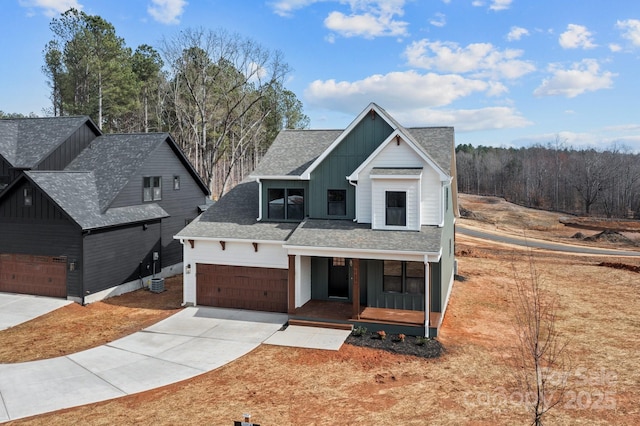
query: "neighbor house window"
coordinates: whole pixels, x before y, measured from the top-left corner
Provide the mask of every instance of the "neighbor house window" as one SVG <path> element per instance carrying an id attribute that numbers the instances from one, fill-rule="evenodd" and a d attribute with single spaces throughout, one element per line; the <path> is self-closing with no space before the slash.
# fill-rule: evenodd
<path id="1" fill-rule="evenodd" d="M 143 177 L 143 201 L 146 202 L 161 200 L 162 193 L 161 182 L 161 177 L 157 176 L 158 177 Z"/>
<path id="2" fill-rule="evenodd" d="M 330 189 L 328 192 L 328 198 L 327 215 L 346 216 L 346 190 L 341 189 L 341 190 Z"/>
<path id="3" fill-rule="evenodd" d="M 383 292 L 396 293 L 419 294 L 424 294 L 425 282 L 425 267 L 423 263 L 419 262 L 391 261 L 384 261 L 383 284 Z"/>
<path id="4" fill-rule="evenodd" d="M 4 189 L 5 187 L 9 185 L 10 181 L 10 177 L 7 175 L 0 175 L 0 190 Z"/>
<path id="5" fill-rule="evenodd" d="M 175 190 L 179 190 L 180 188 L 180 176 L 173 176 L 173 189 Z"/>
<path id="6" fill-rule="evenodd" d="M 406 226 L 406 192 L 388 191 L 386 193 L 386 209 L 385 224 L 389 226 Z"/>
<path id="7" fill-rule="evenodd" d="M 302 220 L 304 217 L 304 189 L 300 188 L 289 188 L 285 189 L 268 189 L 268 208 L 267 217 L 270 219 L 297 220 Z"/>
<path id="8" fill-rule="evenodd" d="M 28 207 L 33 205 L 33 188 L 29 187 L 25 187 L 24 189 L 23 187 L 23 196 L 24 206 Z"/>

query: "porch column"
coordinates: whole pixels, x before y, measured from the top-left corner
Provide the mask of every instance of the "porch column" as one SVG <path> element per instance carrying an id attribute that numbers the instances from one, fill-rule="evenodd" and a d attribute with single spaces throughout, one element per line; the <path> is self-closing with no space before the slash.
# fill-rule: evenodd
<path id="1" fill-rule="evenodd" d="M 359 276 L 360 262 L 358 258 L 356 258 L 351 260 L 352 264 L 353 281 L 352 292 L 352 309 L 353 307 L 352 316 L 353 319 L 360 319 L 360 281 Z"/>
<path id="2" fill-rule="evenodd" d="M 288 255 L 288 314 L 295 314 L 295 275 L 296 277 L 295 268 L 295 255 Z"/>
<path id="3" fill-rule="evenodd" d="M 430 300 L 431 288 L 430 271 L 429 262 L 425 260 L 425 311 L 424 309 L 425 317 L 424 321 L 425 327 L 425 336 L 428 336 L 429 321 L 430 315 Z"/>

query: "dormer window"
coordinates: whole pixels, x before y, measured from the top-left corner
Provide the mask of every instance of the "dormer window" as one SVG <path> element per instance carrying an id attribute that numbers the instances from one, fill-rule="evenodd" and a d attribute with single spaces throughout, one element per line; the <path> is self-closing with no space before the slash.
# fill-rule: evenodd
<path id="1" fill-rule="evenodd" d="M 275 220 L 302 220 L 304 217 L 304 189 L 300 188 L 295 188 L 277 189 L 273 188 L 268 190 L 268 219 Z"/>
<path id="2" fill-rule="evenodd" d="M 33 205 L 33 188 L 31 187 L 27 187 L 23 188 L 23 204 L 25 207 L 29 207 Z"/>
<path id="3" fill-rule="evenodd" d="M 386 209 L 385 224 L 388 226 L 406 226 L 406 192 L 392 191 L 386 191 Z"/>

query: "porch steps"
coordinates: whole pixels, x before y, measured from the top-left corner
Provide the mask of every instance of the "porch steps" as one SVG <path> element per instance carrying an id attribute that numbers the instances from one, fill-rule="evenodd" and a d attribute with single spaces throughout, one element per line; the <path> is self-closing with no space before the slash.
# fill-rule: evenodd
<path id="1" fill-rule="evenodd" d="M 342 330 L 352 330 L 353 328 L 352 324 L 339 323 L 327 322 L 306 320 L 296 319 L 290 319 L 288 323 L 289 325 L 304 326 L 311 327 L 326 328 Z"/>

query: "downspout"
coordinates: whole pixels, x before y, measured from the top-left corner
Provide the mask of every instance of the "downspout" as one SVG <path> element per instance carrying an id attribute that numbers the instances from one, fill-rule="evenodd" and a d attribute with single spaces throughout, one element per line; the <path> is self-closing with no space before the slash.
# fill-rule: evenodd
<path id="1" fill-rule="evenodd" d="M 355 192 L 354 206 L 355 212 L 353 222 L 357 222 L 358 220 L 358 202 L 357 181 L 352 181 L 347 178 L 348 182 L 353 186 L 354 186 Z"/>
<path id="2" fill-rule="evenodd" d="M 262 198 L 263 200 L 262 191 L 262 184 L 260 178 L 256 178 L 256 182 L 258 183 L 259 187 L 259 214 L 257 219 L 256 219 L 259 223 L 262 219 Z"/>

